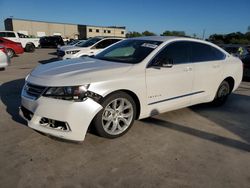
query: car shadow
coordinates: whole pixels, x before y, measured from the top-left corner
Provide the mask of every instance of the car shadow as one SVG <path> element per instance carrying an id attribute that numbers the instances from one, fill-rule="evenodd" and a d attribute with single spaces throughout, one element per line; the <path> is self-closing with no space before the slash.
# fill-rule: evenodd
<path id="1" fill-rule="evenodd" d="M 57 56 L 57 52 L 51 52 L 47 54 L 52 55 Z"/>
<path id="2" fill-rule="evenodd" d="M 196 113 L 214 122 L 219 126 L 227 130 L 240 137 L 243 141 L 238 140 L 218 135 L 215 133 L 211 133 L 201 130 L 196 129 L 191 127 L 188 127 L 183 124 L 176 124 L 168 121 L 162 118 L 161 116 L 157 117 L 152 117 L 140 120 L 147 124 L 159 126 L 180 132 L 190 135 L 219 144 L 229 147 L 245 151 L 250 152 L 250 120 L 249 116 L 250 102 L 250 96 L 246 96 L 237 94 L 232 94 L 226 104 L 220 107 L 215 107 L 210 104 L 202 104 L 193 106 L 189 108 Z M 159 114 L 157 110 L 152 110 L 152 115 Z"/>
<path id="3" fill-rule="evenodd" d="M 0 86 L 0 96 L 1 100 L 6 107 L 6 111 L 10 114 L 13 120 L 24 125 L 26 125 L 27 124 L 25 120 L 19 116 L 19 107 L 21 103 L 21 91 L 23 86 L 25 82 L 24 79 L 19 79 L 17 80 L 16 80 L 4 83 Z"/>
<path id="4" fill-rule="evenodd" d="M 242 95 L 233 93 L 229 98 L 227 102 L 223 105 L 219 107 L 214 107 L 208 104 L 203 104 L 190 107 L 191 110 L 204 117 L 215 123 L 225 129 L 237 135 L 242 139 L 248 143 L 250 143 L 250 117 L 249 119 L 250 111 L 250 96 Z"/>
<path id="5" fill-rule="evenodd" d="M 50 58 L 50 59 L 37 61 L 40 63 L 43 64 L 51 63 L 56 61 L 60 61 L 59 60 L 58 58 Z"/>

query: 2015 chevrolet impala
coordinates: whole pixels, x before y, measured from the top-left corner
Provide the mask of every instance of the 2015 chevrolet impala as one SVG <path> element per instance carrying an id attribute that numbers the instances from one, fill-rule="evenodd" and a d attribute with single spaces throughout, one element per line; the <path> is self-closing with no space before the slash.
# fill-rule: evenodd
<path id="1" fill-rule="evenodd" d="M 36 130 L 52 135 L 66 139 L 80 141 L 84 140 L 86 132 L 89 126 L 94 126 L 98 134 L 104 137 L 111 138 L 119 137 L 127 132 L 132 125 L 135 119 L 145 118 L 156 114 L 185 107 L 199 103 L 210 102 L 218 104 L 224 103 L 230 93 L 238 87 L 242 78 L 242 64 L 240 60 L 232 56 L 217 46 L 208 42 L 193 39 L 176 37 L 140 37 L 121 41 L 93 57 L 87 57 L 56 62 L 38 66 L 27 76 L 25 85 L 22 91 L 21 114 L 28 122 L 28 126 Z"/>

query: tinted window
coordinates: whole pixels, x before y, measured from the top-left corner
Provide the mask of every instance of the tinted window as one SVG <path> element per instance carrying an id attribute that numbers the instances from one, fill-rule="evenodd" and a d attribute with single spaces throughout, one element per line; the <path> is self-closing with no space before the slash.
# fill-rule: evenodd
<path id="1" fill-rule="evenodd" d="M 104 40 L 98 43 L 94 48 L 98 49 L 102 49 L 107 47 L 121 40 L 119 39 L 108 39 Z"/>
<path id="2" fill-rule="evenodd" d="M 125 40 L 113 45 L 95 56 L 94 58 L 110 61 L 118 62 L 135 64 L 140 62 L 144 59 L 155 49 L 163 42 L 158 41 L 140 40 L 134 40 L 130 39 L 132 40 Z"/>
<path id="3" fill-rule="evenodd" d="M 0 32 L 0 37 L 6 37 L 6 32 Z"/>
<path id="4" fill-rule="evenodd" d="M 6 37 L 10 37 L 15 38 L 16 37 L 14 33 L 10 32 L 6 32 Z"/>
<path id="5" fill-rule="evenodd" d="M 225 54 L 219 50 L 209 45 L 204 44 L 200 43 L 190 42 L 190 43 L 192 47 L 192 56 L 191 58 L 192 62 L 201 62 L 206 61 L 223 60 L 225 58 Z"/>
<path id="6" fill-rule="evenodd" d="M 28 36 L 21 33 L 17 33 L 20 39 L 21 38 L 28 38 Z"/>
<path id="7" fill-rule="evenodd" d="M 102 39 L 100 38 L 93 38 L 89 39 L 86 41 L 82 43 L 76 45 L 76 46 L 83 47 L 89 47 L 95 44 L 96 43 Z"/>
<path id="8" fill-rule="evenodd" d="M 156 65 L 161 62 L 161 63 L 165 61 L 171 60 L 174 63 L 172 64 L 177 64 L 190 62 L 189 53 L 189 46 L 187 42 L 175 42 L 168 45 L 153 59 L 152 64 L 155 65 Z"/>

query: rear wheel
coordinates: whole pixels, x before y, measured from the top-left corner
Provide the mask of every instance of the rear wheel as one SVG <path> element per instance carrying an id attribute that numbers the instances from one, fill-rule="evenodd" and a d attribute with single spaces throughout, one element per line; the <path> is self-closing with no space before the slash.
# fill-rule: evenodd
<path id="1" fill-rule="evenodd" d="M 220 85 L 217 92 L 216 96 L 212 103 L 216 106 L 218 106 L 223 105 L 226 101 L 228 97 L 231 92 L 229 83 L 228 82 L 224 80 Z"/>
<path id="2" fill-rule="evenodd" d="M 136 112 L 136 106 L 134 101 L 131 96 L 123 92 L 118 92 L 113 94 L 112 94 L 105 99 L 102 104 L 103 108 L 96 116 L 93 121 L 96 130 L 99 135 L 103 137 L 110 138 L 116 138 L 121 136 L 127 132 L 131 127 L 134 121 Z"/>
<path id="3" fill-rule="evenodd" d="M 34 44 L 26 44 L 25 49 L 26 52 L 34 52 L 35 51 L 35 47 Z"/>
<path id="4" fill-rule="evenodd" d="M 7 56 L 11 58 L 14 57 L 15 53 L 12 49 L 7 48 L 6 51 Z"/>

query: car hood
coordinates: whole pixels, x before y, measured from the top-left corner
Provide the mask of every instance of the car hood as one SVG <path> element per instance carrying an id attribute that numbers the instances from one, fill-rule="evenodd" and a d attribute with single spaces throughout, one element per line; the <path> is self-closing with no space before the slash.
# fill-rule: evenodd
<path id="1" fill-rule="evenodd" d="M 62 52 L 63 51 L 68 51 L 79 50 L 88 49 L 84 47 L 72 46 L 65 46 L 61 47 Z"/>
<path id="2" fill-rule="evenodd" d="M 107 80 L 115 79 L 120 77 L 132 68 L 133 65 L 124 63 L 113 62 L 95 59 L 93 58 L 86 57 L 82 58 L 79 58 L 54 62 L 37 66 L 30 74 L 25 81 L 38 85 L 45 86 L 67 86 L 87 84 L 95 82 L 99 82 Z"/>

